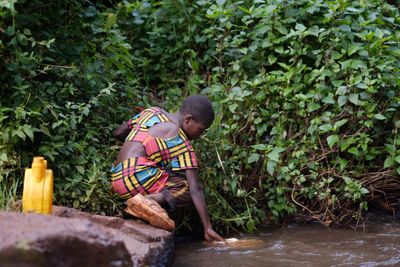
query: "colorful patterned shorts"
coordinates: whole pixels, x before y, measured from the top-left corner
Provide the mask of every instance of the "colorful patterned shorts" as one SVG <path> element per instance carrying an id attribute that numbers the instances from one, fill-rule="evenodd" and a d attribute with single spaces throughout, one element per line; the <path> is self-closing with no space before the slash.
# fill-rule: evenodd
<path id="1" fill-rule="evenodd" d="M 176 175 L 174 172 L 169 178 L 165 189 L 161 191 L 161 193 L 172 210 L 178 208 L 187 207 L 192 205 L 192 201 L 189 190 L 188 182 L 184 176 Z"/>
<path id="2" fill-rule="evenodd" d="M 113 191 L 125 199 L 135 196 L 138 192 L 144 195 L 150 194 L 161 193 L 172 210 L 176 208 L 189 206 L 192 202 L 187 181 L 183 175 L 173 172 L 169 172 L 155 166 L 151 166 L 151 162 L 145 157 L 139 157 L 135 158 L 132 158 L 118 164 L 111 169 L 112 177 L 112 183 Z"/>

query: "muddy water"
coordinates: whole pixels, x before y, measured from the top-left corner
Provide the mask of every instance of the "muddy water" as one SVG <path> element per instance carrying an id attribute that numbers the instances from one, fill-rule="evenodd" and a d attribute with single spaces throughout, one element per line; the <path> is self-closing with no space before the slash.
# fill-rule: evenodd
<path id="1" fill-rule="evenodd" d="M 229 236 L 242 240 L 257 239 L 253 247 L 247 243 L 244 247 L 205 244 L 201 241 L 185 242 L 177 243 L 175 256 L 174 267 L 192 266 L 199 267 L 222 266 L 302 266 L 363 266 L 367 267 L 378 266 L 400 266 L 400 222 L 375 222 L 367 225 L 366 232 L 359 232 L 343 229 L 332 229 L 317 225 L 291 225 L 285 228 L 266 228 L 256 234 Z"/>

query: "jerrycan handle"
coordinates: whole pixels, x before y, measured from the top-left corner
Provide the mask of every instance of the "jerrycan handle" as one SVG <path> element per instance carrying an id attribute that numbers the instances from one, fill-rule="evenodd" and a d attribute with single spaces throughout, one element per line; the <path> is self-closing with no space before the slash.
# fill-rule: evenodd
<path id="1" fill-rule="evenodd" d="M 44 180 L 45 172 L 45 171 L 47 167 L 47 161 L 42 157 L 34 157 L 32 164 L 32 175 L 35 182 L 40 182 L 43 178 Z"/>

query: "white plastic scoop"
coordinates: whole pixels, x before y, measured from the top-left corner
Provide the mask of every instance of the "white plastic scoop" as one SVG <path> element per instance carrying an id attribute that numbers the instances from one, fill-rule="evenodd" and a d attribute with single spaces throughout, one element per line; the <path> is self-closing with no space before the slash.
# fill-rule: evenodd
<path id="1" fill-rule="evenodd" d="M 240 240 L 236 238 L 229 238 L 225 239 L 225 242 L 221 241 L 216 241 L 212 242 L 213 245 L 222 246 L 226 246 L 234 248 L 253 248 L 262 246 L 266 243 L 265 242 L 259 239 L 246 239 Z"/>

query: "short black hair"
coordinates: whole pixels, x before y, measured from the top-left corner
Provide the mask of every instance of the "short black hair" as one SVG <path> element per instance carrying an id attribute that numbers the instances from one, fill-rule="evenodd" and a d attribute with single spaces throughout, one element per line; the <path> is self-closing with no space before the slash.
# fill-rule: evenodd
<path id="1" fill-rule="evenodd" d="M 192 95 L 185 98 L 179 110 L 183 114 L 187 114 L 192 115 L 195 120 L 204 124 L 207 128 L 211 125 L 213 121 L 215 116 L 213 107 L 210 101 L 207 96 L 201 95 Z"/>

